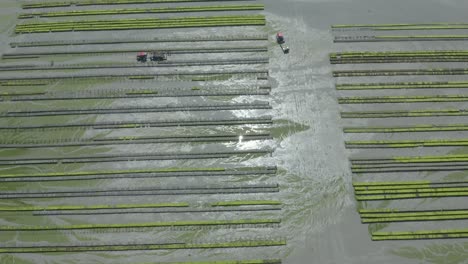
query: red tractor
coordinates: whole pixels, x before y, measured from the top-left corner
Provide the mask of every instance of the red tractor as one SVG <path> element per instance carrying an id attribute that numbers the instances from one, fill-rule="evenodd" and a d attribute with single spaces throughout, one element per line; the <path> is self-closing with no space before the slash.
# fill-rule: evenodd
<path id="1" fill-rule="evenodd" d="M 287 46 L 283 46 L 284 42 L 285 44 L 285 39 L 283 34 L 280 32 L 279 31 L 276 35 L 276 38 L 277 42 L 280 46 L 284 54 L 288 54 L 289 52 L 289 47 Z"/>
<path id="2" fill-rule="evenodd" d="M 147 62 L 147 58 L 148 56 L 147 52 L 140 52 L 138 53 L 137 54 L 137 62 Z"/>
<path id="3" fill-rule="evenodd" d="M 276 39 L 278 44 L 282 44 L 285 43 L 285 39 L 283 34 L 280 32 L 278 32 L 276 36 Z"/>
<path id="4" fill-rule="evenodd" d="M 153 51 L 150 56 L 150 60 L 158 62 L 167 60 L 167 54 L 163 52 Z M 140 52 L 138 53 L 137 54 L 137 62 L 141 62 L 143 63 L 147 62 L 148 58 L 148 53 L 146 52 Z"/>

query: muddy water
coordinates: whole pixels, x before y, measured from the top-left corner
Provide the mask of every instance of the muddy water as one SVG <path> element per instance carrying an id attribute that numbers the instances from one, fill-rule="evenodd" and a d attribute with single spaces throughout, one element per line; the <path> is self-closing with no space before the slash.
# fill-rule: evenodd
<path id="1" fill-rule="evenodd" d="M 313 0 L 266 1 L 269 24 L 272 30 L 285 32 L 291 52 L 288 56 L 283 56 L 278 47 L 274 52 L 270 73 L 277 83 L 274 93 L 275 107 L 284 118 L 309 125 L 309 129 L 286 138 L 275 153 L 278 160 L 292 175 L 284 180 L 297 211 L 286 219 L 289 231 L 294 234 L 290 240 L 288 247 L 291 251 L 285 259 L 286 263 L 468 263 L 468 244 L 465 240 L 432 241 L 371 242 L 369 233 L 370 229 L 395 230 L 436 229 L 466 227 L 468 222 L 461 221 L 432 224 L 427 223 L 393 224 L 386 228 L 377 226 L 369 228 L 361 223 L 355 209 L 359 205 L 354 201 L 350 184 L 352 180 L 361 181 L 428 179 L 437 180 L 460 177 L 463 173 L 450 176 L 450 173 L 414 174 L 403 174 L 352 176 L 348 168 L 347 155 L 357 155 L 369 157 L 401 154 L 416 155 L 429 155 L 433 153 L 451 153 L 454 149 L 398 152 L 344 151 L 343 139 L 380 139 L 389 137 L 366 135 L 343 135 L 341 131 L 343 125 L 366 125 L 365 120 L 340 121 L 338 112 L 386 109 L 385 106 L 338 106 L 336 96 L 350 96 L 350 93 L 335 93 L 334 82 L 373 82 L 406 80 L 393 78 L 367 79 L 348 78 L 332 79 L 329 72 L 336 67 L 330 67 L 326 56 L 329 52 L 351 50 L 373 50 L 466 49 L 466 42 L 406 44 L 396 43 L 364 43 L 332 44 L 332 33 L 328 28 L 332 24 L 449 22 L 465 22 L 468 5 L 467 1 L 371 1 L 345 0 L 341 1 Z M 429 208 L 466 207 L 466 198 L 454 199 L 428 199 L 420 201 L 385 203 L 375 202 L 364 205 L 368 207 L 387 207 L 419 209 Z M 419 137 L 466 137 L 467 133 L 445 134 L 424 133 Z M 366 65 L 345 65 L 335 69 L 360 68 L 367 69 Z M 389 138 L 417 138 L 416 135 L 393 135 Z M 402 109 L 420 109 L 426 106 L 406 105 Z M 417 77 L 410 80 L 430 80 L 434 77 Z M 420 64 L 404 65 L 408 68 L 425 67 Z M 383 68 L 402 67 L 398 65 L 379 65 Z M 352 94 L 356 96 L 365 96 L 366 92 Z M 400 121 L 410 125 L 414 120 Z M 394 95 L 413 94 L 408 91 Z M 467 79 L 462 76 L 447 79 Z M 463 94 L 464 90 L 456 90 L 456 94 Z M 454 104 L 447 103 L 444 107 L 450 107 Z M 467 30 L 456 34 L 468 34 Z M 444 122 L 444 117 L 435 122 Z M 428 92 L 418 94 L 432 94 Z"/>

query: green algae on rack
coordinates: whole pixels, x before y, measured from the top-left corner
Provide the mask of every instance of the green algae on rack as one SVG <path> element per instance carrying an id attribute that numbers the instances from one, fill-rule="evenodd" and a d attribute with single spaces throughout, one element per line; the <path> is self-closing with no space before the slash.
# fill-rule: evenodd
<path id="1" fill-rule="evenodd" d="M 257 102 L 255 103 L 217 104 L 191 105 L 175 105 L 142 107 L 142 106 L 119 108 L 114 107 L 110 108 L 105 108 L 101 107 L 97 108 L 88 108 L 74 109 L 68 108 L 45 110 L 24 110 L 0 112 L 0 118 L 10 118 L 14 117 L 18 118 L 25 117 L 63 116 L 72 115 L 94 115 L 119 114 L 142 113 L 180 112 L 181 111 L 185 112 L 194 111 L 220 111 L 249 110 L 272 109 L 268 102 Z"/>
<path id="2" fill-rule="evenodd" d="M 134 89 L 111 91 L 113 90 L 99 91 L 91 91 L 67 93 L 53 92 L 30 95 L 26 95 L 26 93 L 8 93 L 8 95 L 2 95 L 0 92 L 0 100 L 6 97 L 11 101 L 19 102 L 34 101 L 53 101 L 76 100 L 110 99 L 150 98 L 157 97 L 161 98 L 168 97 L 198 97 L 202 96 L 217 97 L 231 96 L 254 95 L 264 96 L 270 93 L 269 89 L 250 89 L 212 90 L 208 88 L 197 90 L 192 89 L 188 90 L 180 90 L 175 93 L 171 91 L 152 90 L 142 89 L 138 90 Z"/>
<path id="3" fill-rule="evenodd" d="M 269 200 L 240 200 L 238 201 L 227 201 L 214 203 L 210 206 L 215 206 L 213 207 L 220 206 L 239 206 L 258 205 L 279 205 L 283 204 L 279 201 Z"/>
<path id="4" fill-rule="evenodd" d="M 392 127 L 346 127 L 343 129 L 344 133 L 394 133 L 415 132 L 435 132 L 458 131 L 468 131 L 468 124 L 456 124 L 440 125 L 424 124 L 419 125 L 408 126 Z"/>
<path id="5" fill-rule="evenodd" d="M 124 38 L 102 39 L 97 39 L 89 40 L 85 39 L 81 40 L 57 40 L 37 41 L 15 42 L 10 42 L 9 46 L 13 48 L 18 47 L 36 47 L 59 46 L 69 46 L 92 45 L 120 44 L 153 43 L 168 43 L 172 42 L 176 43 L 183 42 L 200 42 L 239 41 L 264 41 L 268 40 L 268 35 L 249 35 L 244 35 L 215 36 L 176 37 L 176 38 L 167 37 L 139 38 Z"/>
<path id="6" fill-rule="evenodd" d="M 73 252 L 83 252 L 106 251 L 123 251 L 146 250 L 160 250 L 183 249 L 202 249 L 225 248 L 257 247 L 280 246 L 286 245 L 286 241 L 282 240 L 254 240 L 250 241 L 244 241 L 220 243 L 194 244 L 179 243 L 163 244 L 140 244 L 118 245 L 91 245 L 69 246 L 46 246 L 24 247 L 18 247 L 0 248 L 0 253 L 50 253 Z"/>
<path id="7" fill-rule="evenodd" d="M 174 7 L 152 8 L 133 8 L 119 9 L 97 10 L 64 11 L 48 12 L 25 13 L 18 15 L 18 19 L 24 19 L 38 17 L 58 17 L 81 16 L 104 15 L 138 14 L 163 13 L 197 12 L 224 11 L 243 11 L 260 10 L 264 10 L 264 4 L 252 4 L 250 5 L 229 5 L 207 6 L 186 6 Z"/>
<path id="8" fill-rule="evenodd" d="M 40 199 L 80 197 L 94 197 L 117 196 L 144 196 L 167 195 L 187 195 L 202 194 L 206 195 L 213 194 L 231 194 L 238 193 L 242 194 L 253 193 L 275 193 L 279 191 L 279 184 L 263 184 L 261 185 L 235 185 L 219 187 L 214 186 L 192 187 L 178 188 L 180 187 L 163 187 L 151 186 L 135 188 L 89 189 L 78 189 L 66 191 L 42 191 L 26 192 L 22 191 L 18 192 L 0 192 L 0 199 Z"/>
<path id="9" fill-rule="evenodd" d="M 468 88 L 468 81 L 451 81 L 449 82 L 406 82 L 384 83 L 348 83 L 336 84 L 336 90 L 368 90 L 401 89 L 439 89 L 462 88 Z"/>
<path id="10" fill-rule="evenodd" d="M 421 181 L 407 181 L 403 182 L 352 182 L 355 190 L 356 200 L 361 201 L 383 200 L 402 199 L 438 198 L 447 197 L 457 197 L 468 196 L 468 181 L 441 182 Z M 383 212 L 382 209 L 361 209 L 360 212 L 369 213 Z M 392 209 L 387 212 L 392 212 Z"/>
<path id="11" fill-rule="evenodd" d="M 458 29 L 468 29 L 468 23 L 401 23 L 399 24 L 337 24 L 331 26 L 332 30 L 336 30 L 339 29 L 343 30 L 358 29 L 364 29 L 380 31 L 401 30 L 435 30 Z"/>
<path id="12" fill-rule="evenodd" d="M 189 207 L 189 204 L 185 202 L 181 202 L 177 203 L 167 203 L 145 204 L 128 204 L 106 205 L 68 205 L 46 206 L 4 206 L 0 207 L 0 212 L 16 212 L 39 211 L 63 211 L 86 210 L 97 210 L 120 209 L 131 209 L 154 208 L 181 207 Z"/>
<path id="13" fill-rule="evenodd" d="M 438 188 L 430 187 L 426 187 L 412 186 L 411 188 L 393 189 L 365 190 L 361 190 L 355 189 L 355 194 L 358 195 L 364 195 L 387 194 L 410 194 L 415 193 L 419 194 L 432 193 L 445 193 L 464 192 L 468 192 L 468 186 L 460 187 L 442 187 Z"/>
<path id="14" fill-rule="evenodd" d="M 124 174 L 128 174 L 132 173 L 136 174 L 149 173 L 161 173 L 184 172 L 214 172 L 225 171 L 227 168 L 214 167 L 212 168 L 172 168 L 150 169 L 143 169 L 121 170 L 101 170 L 91 171 L 69 172 L 57 172 L 41 173 L 19 174 L 0 174 L 0 178 L 12 178 L 35 177 L 59 177 L 86 176 L 103 175 Z"/>
<path id="15" fill-rule="evenodd" d="M 237 1 L 235 0 L 79 0 L 75 1 L 71 1 L 51 2 L 27 3 L 22 4 L 22 9 L 43 8 L 62 7 L 66 7 L 74 5 L 77 6 L 107 5 L 133 4 L 151 4 L 174 3 L 179 3 L 202 2 L 222 2 Z M 245 0 L 248 1 L 253 1 L 251 0 Z"/>
<path id="16" fill-rule="evenodd" d="M 158 137 L 148 136 L 129 136 L 115 137 L 95 138 L 73 139 L 65 139 L 60 141 L 38 140 L 28 140 L 20 141 L 0 140 L 0 148 L 38 148 L 61 147 L 93 146 L 114 145 L 141 144 L 173 143 L 196 143 L 219 142 L 228 142 L 239 141 L 240 137 L 242 141 L 263 140 L 270 140 L 274 138 L 268 133 L 248 133 L 244 134 L 231 134 L 209 135 L 205 136 L 199 135 L 191 135 L 187 134 L 183 136 L 162 136 Z"/>
<path id="17" fill-rule="evenodd" d="M 124 251 L 147 250 L 162 250 L 185 249 L 204 249 L 227 248 L 244 248 L 261 247 L 282 246 L 286 246 L 286 241 L 281 239 L 276 240 L 245 240 L 232 242 L 216 243 L 191 244 L 187 243 L 154 243 L 118 245 L 115 244 L 111 245 L 87 245 L 83 244 L 79 245 L 59 245 L 37 246 L 30 246 L 0 247 L 0 253 L 54 253 L 85 252 L 108 251 Z"/>
<path id="18" fill-rule="evenodd" d="M 266 259 L 264 260 L 260 259 L 257 259 L 253 260 L 228 260 L 208 261 L 200 261 L 180 262 L 160 262 L 154 264 L 280 264 L 283 262 L 279 259 Z"/>
<path id="19" fill-rule="evenodd" d="M 468 61 L 468 51 L 464 50 L 433 50 L 429 51 L 398 51 L 376 52 L 365 51 L 361 52 L 348 52 L 330 53 L 329 59 L 332 64 L 375 63 L 396 63 L 400 62 L 405 63 L 428 62 L 464 62 Z"/>
<path id="20" fill-rule="evenodd" d="M 356 195 L 355 197 L 357 201 L 366 201 L 389 200 L 412 199 L 436 198 L 459 197 L 468 197 L 468 192 L 434 192 L 432 193 L 421 193 L 399 194 L 395 194 L 373 195 Z"/>
<path id="21" fill-rule="evenodd" d="M 387 158 L 351 158 L 350 160 L 353 165 L 358 165 L 358 164 L 362 165 L 383 164 L 409 163 L 430 163 L 447 162 L 464 161 L 468 161 L 468 154 L 453 154 L 451 155 L 427 156 L 395 156 Z"/>
<path id="22" fill-rule="evenodd" d="M 439 171 L 462 170 L 468 169 L 468 155 L 462 155 L 426 156 L 395 156 L 387 158 L 354 158 L 350 159 L 351 163 L 351 169 L 353 173 L 374 173 L 399 172 L 422 171 Z"/>
<path id="23" fill-rule="evenodd" d="M 103 154 L 88 156 L 72 156 L 68 157 L 62 156 L 35 158 L 0 159 L 0 166 L 7 166 L 14 165 L 18 166 L 23 165 L 30 165 L 34 164 L 38 165 L 53 164 L 63 164 L 86 163 L 116 162 L 133 161 L 165 160 L 211 159 L 218 158 L 229 158 L 235 156 L 254 157 L 271 154 L 274 150 L 268 149 L 263 150 L 244 150 L 234 151 L 212 152 L 175 152 L 159 153 L 155 154 L 154 152 L 125 154 L 111 154 L 101 155 Z"/>
<path id="24" fill-rule="evenodd" d="M 83 224 L 79 225 L 57 226 L 0 226 L 0 231 L 39 231 L 62 230 L 74 230 L 97 229 L 111 229 L 134 228 L 146 228 L 169 227 L 198 226 L 213 226 L 248 225 L 255 225 L 278 224 L 282 222 L 280 220 L 272 219 L 245 219 L 243 220 L 210 220 L 188 221 L 157 222 L 139 223 L 111 224 Z"/>
<path id="25" fill-rule="evenodd" d="M 203 76 L 204 77 L 209 76 L 214 78 L 217 77 L 223 77 L 223 81 L 226 76 L 252 76 L 259 77 L 257 76 L 269 75 L 267 70 L 249 70 L 218 71 L 200 72 L 191 72 L 187 71 L 183 72 L 171 72 L 167 73 L 163 72 L 154 72 L 146 74 L 139 73 L 133 74 L 116 74 L 112 73 L 100 74 L 71 75 L 54 76 L 38 77 L 12 77 L 0 78 L 0 82 L 5 81 L 21 81 L 25 80 L 32 81 L 57 81 L 59 80 L 88 81 L 91 79 L 120 79 L 124 78 L 127 79 L 133 76 L 147 76 L 173 78 L 183 78 L 187 77 L 194 78 Z"/>
<path id="26" fill-rule="evenodd" d="M 49 172 L 39 173 L 35 172 L 27 173 L 8 173 L 0 174 L 0 182 L 32 182 L 55 181 L 84 180 L 109 179 L 126 178 L 178 177 L 215 176 L 236 176 L 276 174 L 276 167 L 272 166 L 264 166 L 262 167 L 243 167 L 221 168 L 172 168 L 150 169 L 116 170 L 78 171 L 80 172 Z"/>
<path id="27" fill-rule="evenodd" d="M 394 222 L 417 221 L 435 221 L 458 220 L 463 220 L 468 219 L 468 210 L 462 209 L 456 209 L 448 210 L 450 209 L 434 210 L 426 210 L 420 211 L 416 210 L 412 211 L 400 211 L 393 209 L 375 209 L 365 210 L 359 210 L 361 218 L 362 223 L 377 223 Z"/>
<path id="28" fill-rule="evenodd" d="M 339 43 L 362 42 L 392 42 L 413 41 L 461 41 L 468 40 L 468 35 L 371 35 L 351 36 L 335 36 L 334 43 Z"/>
<path id="29" fill-rule="evenodd" d="M 150 29 L 165 28 L 203 27 L 232 26 L 240 26 L 257 25 L 262 26 L 266 23 L 264 15 L 240 15 L 238 16 L 223 16 L 201 17 L 189 17 L 167 18 L 161 19 L 157 18 L 139 19 L 102 20 L 73 21 L 53 22 L 31 23 L 17 25 L 15 29 L 15 34 L 28 33 L 66 32 L 69 31 L 89 31 L 112 30 Z"/>
<path id="30" fill-rule="evenodd" d="M 333 77 L 359 77 L 382 76 L 400 76 L 423 75 L 468 75 L 468 68 L 442 68 L 440 69 L 393 69 L 371 70 L 337 70 L 332 72 Z"/>
<path id="31" fill-rule="evenodd" d="M 464 238 L 468 238 L 468 229 L 455 229 L 451 230 L 430 230 L 416 231 L 394 232 L 372 232 L 372 240 L 376 241 L 385 240 L 407 240 L 430 239 L 451 239 Z"/>
<path id="32" fill-rule="evenodd" d="M 391 190 L 412 189 L 418 189 L 441 188 L 454 188 L 460 186 L 468 186 L 468 181 L 457 181 L 437 182 L 427 181 L 424 180 L 420 181 L 405 181 L 383 182 L 353 182 L 353 186 L 356 191 L 379 190 Z M 372 208 L 373 212 L 376 211 Z"/>
<path id="33" fill-rule="evenodd" d="M 468 115 L 468 110 L 462 109 L 429 109 L 425 110 L 401 110 L 379 111 L 370 111 L 348 112 L 341 112 L 340 114 L 342 118 L 384 118 L 407 117 L 425 117 L 448 116 L 464 116 Z"/>
<path id="34" fill-rule="evenodd" d="M 365 97 L 361 96 L 349 97 L 342 97 L 338 98 L 339 104 L 369 104 L 380 103 L 378 104 L 385 103 L 414 103 L 437 102 L 463 102 L 468 101 L 468 95 L 434 95 L 432 96 L 383 96 Z"/>
<path id="35" fill-rule="evenodd" d="M 190 127 L 199 126 L 214 126 L 218 125 L 222 126 L 231 125 L 251 125 L 272 124 L 273 120 L 269 117 L 263 118 L 253 118 L 235 119 L 215 120 L 211 119 L 203 120 L 191 120 L 169 121 L 149 121 L 127 122 L 114 122 L 92 123 L 83 123 L 65 124 L 61 123 L 57 124 L 35 125 L 14 127 L 12 126 L 4 126 L 0 127 L 0 130 L 13 131 L 20 131 L 54 129 L 90 129 L 88 128 L 97 129 L 131 129 L 155 127 L 179 127 L 186 126 Z"/>
<path id="36" fill-rule="evenodd" d="M 22 70 L 46 70 L 71 69 L 98 68 L 114 67 L 118 68 L 125 67 L 146 67 L 150 66 L 155 67 L 163 65 L 164 67 L 175 66 L 191 66 L 202 65 L 203 62 L 210 63 L 215 63 L 230 62 L 234 63 L 239 62 L 243 62 L 247 63 L 254 60 L 261 61 L 266 61 L 267 57 L 261 57 L 257 58 L 222 60 L 198 60 L 165 62 L 160 65 L 156 63 L 146 65 L 137 65 L 133 63 L 97 64 L 58 65 L 52 66 L 48 65 L 24 66 L 21 67 L 13 65 L 2 66 L 0 69 L 7 71 Z M 104 55 L 113 54 L 134 53 L 141 49 L 135 48 L 125 48 L 127 49 L 85 50 L 61 51 L 54 50 L 30 52 L 12 52 L 2 54 L 2 59 L 8 60 L 21 59 L 27 56 L 41 57 L 58 56 L 62 56 L 66 55 L 68 57 L 76 55 Z M 201 54 L 205 53 L 209 54 L 216 53 L 234 53 L 253 52 L 262 53 L 268 51 L 268 47 L 264 45 L 258 45 L 254 46 L 246 46 L 242 47 L 234 46 L 214 47 L 210 48 L 202 47 L 178 48 L 162 48 L 157 51 L 169 54 Z M 148 79 L 155 76 L 147 75 L 135 76 L 129 76 L 135 79 L 149 78 Z"/>
<path id="37" fill-rule="evenodd" d="M 49 84 L 49 82 L 43 81 L 24 81 L 19 80 L 15 81 L 0 81 L 0 86 L 44 86 Z"/>
<path id="38" fill-rule="evenodd" d="M 468 146 L 468 139 L 429 139 L 427 140 L 377 140 L 355 141 L 345 141 L 346 148 L 406 148 L 429 147 L 439 147 L 462 146 Z"/>

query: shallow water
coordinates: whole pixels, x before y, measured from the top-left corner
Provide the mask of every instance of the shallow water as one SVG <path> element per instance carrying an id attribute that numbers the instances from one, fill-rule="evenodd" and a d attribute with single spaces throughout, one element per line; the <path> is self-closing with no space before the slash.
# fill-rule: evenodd
<path id="1" fill-rule="evenodd" d="M 366 43 L 332 44 L 331 24 L 378 23 L 465 22 L 468 3 L 460 0 L 432 1 L 349 1 L 265 0 L 268 27 L 185 30 L 192 34 L 266 33 L 271 36 L 269 47 L 271 96 L 256 96 L 259 100 L 269 101 L 274 109 L 256 111 L 196 112 L 66 117 L 57 119 L 41 118 L 8 121 L 0 120 L 2 125 L 24 125 L 38 123 L 109 121 L 146 119 L 157 120 L 271 116 L 276 121 L 274 125 L 201 127 L 155 128 L 116 130 L 58 130 L 18 133 L 1 133 L 13 141 L 34 138 L 43 140 L 105 136 L 211 134 L 228 133 L 271 132 L 275 140 L 228 143 L 198 144 L 156 144 L 128 146 L 65 148 L 48 149 L 50 155 L 87 155 L 111 153 L 172 152 L 238 150 L 271 148 L 275 150 L 271 157 L 215 159 L 209 160 L 137 161 L 114 163 L 37 166 L 2 169 L 2 173 L 12 173 L 95 170 L 164 167 L 231 167 L 241 164 L 247 166 L 277 165 L 279 170 L 276 176 L 253 176 L 218 178 L 207 177 L 192 179 L 128 179 L 38 183 L 2 183 L 1 190 L 48 190 L 76 188 L 131 188 L 150 186 L 178 186 L 279 183 L 280 193 L 262 194 L 121 197 L 48 199 L 17 201 L 1 201 L 2 205 L 104 204 L 178 202 L 190 201 L 194 207 L 203 207 L 211 202 L 227 200 L 279 200 L 283 202 L 282 211 L 249 213 L 201 214 L 135 214 L 117 218 L 113 215 L 29 217 L 12 214 L 1 216 L 1 225 L 26 224 L 42 225 L 51 224 L 61 225 L 87 223 L 143 222 L 194 219 L 267 218 L 282 218 L 282 223 L 280 228 L 246 228 L 203 230 L 173 230 L 155 229 L 144 232 L 74 232 L 22 234 L 6 234 L 1 242 L 9 245 L 22 242 L 75 243 L 190 241 L 195 242 L 228 241 L 243 238 L 287 238 L 287 247 L 247 249 L 185 250 L 105 253 L 50 254 L 39 255 L 29 254 L 0 256 L 0 262 L 33 263 L 137 263 L 153 261 L 173 261 L 259 258 L 282 258 L 285 264 L 331 263 L 468 263 L 468 243 L 463 240 L 404 241 L 376 242 L 370 241 L 370 231 L 385 230 L 445 229 L 466 227 L 468 221 L 409 223 L 370 226 L 361 224 L 356 209 L 361 206 L 417 209 L 430 208 L 461 208 L 466 205 L 466 198 L 357 203 L 353 196 L 351 181 L 439 179 L 466 179 L 467 175 L 462 173 L 387 174 L 351 176 L 348 160 L 349 156 L 417 155 L 443 154 L 461 150 L 450 148 L 441 150 L 437 149 L 377 151 L 345 150 L 343 140 L 372 139 L 408 139 L 415 135 L 343 135 L 342 126 L 374 124 L 365 120 L 340 120 L 339 111 L 362 111 L 362 106 L 339 106 L 337 96 L 368 95 L 364 93 L 337 93 L 334 88 L 334 82 L 369 82 L 411 80 L 433 80 L 434 77 L 383 78 L 335 79 L 330 75 L 333 69 L 344 69 L 350 66 L 329 66 L 328 52 L 350 50 L 441 49 L 464 49 L 464 42 L 431 43 Z M 159 85 L 168 88 L 191 87 L 191 82 L 120 81 L 60 82 L 47 88 L 56 91 L 134 88 L 152 88 Z M 94 101 L 87 101 L 77 105 L 61 101 L 50 104 L 57 108 L 66 106 L 101 107 L 137 104 L 141 106 L 160 104 L 200 104 L 232 101 L 232 98 L 203 98 L 170 98 Z M 211 82 L 196 82 L 200 86 L 252 87 L 266 83 L 253 79 L 241 78 Z M 2 33 L 0 51 L 15 51 L 7 47 L 9 41 L 30 41 L 48 39 L 41 34 L 12 37 L 7 33 Z M 38 157 L 47 152 L 37 150 L 1 150 L 1 157 Z M 137 36 L 151 34 L 148 30 L 135 32 L 91 33 L 85 35 L 94 38 Z M 280 48 L 274 44 L 274 34 L 278 31 L 284 32 L 291 51 L 289 55 L 283 55 Z M 67 63 L 80 63 L 94 61 L 98 57 L 64 58 Z M 21 11 L 14 1 L 2 4 L 12 9 L 1 9 L 0 14 Z M 109 61 L 133 60 L 133 55 L 109 56 Z M 17 109 L 48 108 L 49 104 L 40 102 Z M 60 38 L 80 39 L 79 33 L 60 33 Z M 420 133 L 429 139 L 444 136 L 436 133 Z M 161 30 L 161 34 L 183 34 L 184 30 L 177 31 Z M 252 98 L 236 97 L 235 102 L 252 102 Z M 467 138 L 467 132 L 444 135 Z M 421 105 L 411 104 L 404 109 L 420 109 Z M 390 125 L 413 121 L 399 119 Z M 455 122 L 462 123 L 467 118 L 457 117 Z M 462 94 L 463 90 L 453 89 L 451 93 Z M 453 107 L 449 102 L 440 108 Z M 438 117 L 440 122 L 452 122 Z M 17 88 L 4 88 L 12 92 Z M 385 106 L 374 106 L 380 110 Z M 367 68 L 363 65 L 355 68 Z M 374 110 L 373 106 L 365 109 Z"/>
<path id="2" fill-rule="evenodd" d="M 291 52 L 288 56 L 282 56 L 278 48 L 271 62 L 271 76 L 279 83 L 273 94 L 286 117 L 310 125 L 310 129 L 289 137 L 277 152 L 289 161 L 282 163 L 306 185 L 302 190 L 292 190 L 295 194 L 296 204 L 304 205 L 294 219 L 294 235 L 287 246 L 293 248 L 284 263 L 422 263 L 466 263 L 468 243 L 463 240 L 408 241 L 371 242 L 369 231 L 379 227 L 371 227 L 361 224 L 355 208 L 363 205 L 354 202 L 351 181 L 399 181 L 421 179 L 443 180 L 457 174 L 448 172 L 412 174 L 391 174 L 351 176 L 346 159 L 348 155 L 356 156 L 375 157 L 395 155 L 429 155 L 439 153 L 450 153 L 454 148 L 410 150 L 359 150 L 345 151 L 343 144 L 344 139 L 349 140 L 466 137 L 467 132 L 451 133 L 419 133 L 422 135 L 396 134 L 388 135 L 350 134 L 344 136 L 341 132 L 342 126 L 359 125 L 392 125 L 391 120 L 363 120 L 357 119 L 339 120 L 339 111 L 355 111 L 395 109 L 422 109 L 444 107 L 448 108 L 465 104 L 445 103 L 436 106 L 427 104 L 369 105 L 337 105 L 336 96 L 378 96 L 380 91 L 346 92 L 334 92 L 334 82 L 389 82 L 413 80 L 454 80 L 467 79 L 463 76 L 423 76 L 403 78 L 393 77 L 343 78 L 333 79 L 330 73 L 331 69 L 370 69 L 375 65 L 348 65 L 328 66 L 328 52 L 360 50 L 379 51 L 393 50 L 442 49 L 465 49 L 466 42 L 454 41 L 449 42 L 357 43 L 332 44 L 332 33 L 329 27 L 334 24 L 460 22 L 467 20 L 463 11 L 468 5 L 465 1 L 309 1 L 272 1 L 266 2 L 270 26 L 275 30 L 285 32 Z M 467 198 L 448 199 L 426 199 L 411 201 L 369 202 L 364 206 L 372 208 L 464 208 Z M 416 223 L 392 223 L 382 230 L 448 229 L 467 226 L 467 221 Z M 462 122 L 467 121 L 464 117 L 448 118 L 440 117 L 427 120 L 421 119 L 416 120 L 401 118 L 395 124 Z M 395 90 L 381 94 L 390 95 L 419 94 L 443 94 L 439 91 L 399 91 Z M 397 65 L 376 65 L 381 68 L 401 67 L 405 68 L 431 67 L 426 64 L 406 64 L 405 67 Z M 411 34 L 406 32 L 383 32 L 388 35 Z M 351 32 L 350 34 L 365 35 L 370 32 Z M 461 89 L 452 92 L 458 94 L 467 93 Z M 432 34 L 451 34 L 447 33 L 428 32 Z M 467 34 L 467 30 L 456 34 Z M 453 68 L 459 65 L 450 64 Z"/>

